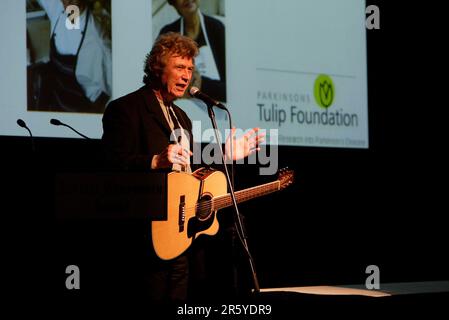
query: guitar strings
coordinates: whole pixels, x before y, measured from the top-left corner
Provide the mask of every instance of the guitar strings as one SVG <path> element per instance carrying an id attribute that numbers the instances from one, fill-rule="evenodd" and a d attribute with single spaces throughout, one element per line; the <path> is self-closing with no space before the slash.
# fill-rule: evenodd
<path id="1" fill-rule="evenodd" d="M 186 211 L 194 210 L 194 212 L 210 212 L 213 205 L 220 207 L 232 204 L 232 200 L 229 193 L 228 194 L 222 195 L 210 200 L 201 201 L 194 206 L 185 208 Z M 236 198 L 241 201 L 247 198 L 251 198 L 255 195 L 262 195 L 277 191 L 280 187 L 280 181 L 275 181 L 266 184 L 262 186 L 255 187 L 240 191 L 236 192 Z"/>

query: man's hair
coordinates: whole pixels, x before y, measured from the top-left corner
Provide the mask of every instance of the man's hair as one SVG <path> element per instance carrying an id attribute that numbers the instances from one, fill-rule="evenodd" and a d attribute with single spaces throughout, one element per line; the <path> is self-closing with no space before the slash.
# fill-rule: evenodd
<path id="1" fill-rule="evenodd" d="M 194 59 L 199 54 L 198 46 L 196 42 L 190 38 L 174 32 L 167 32 L 167 33 L 160 35 L 156 40 L 150 53 L 146 57 L 144 67 L 144 74 L 143 83 L 160 86 L 161 76 L 170 56 L 177 56 Z"/>

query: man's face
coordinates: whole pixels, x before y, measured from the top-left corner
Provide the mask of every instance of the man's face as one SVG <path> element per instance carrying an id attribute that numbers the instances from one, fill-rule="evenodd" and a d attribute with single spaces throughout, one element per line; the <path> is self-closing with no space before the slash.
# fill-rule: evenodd
<path id="1" fill-rule="evenodd" d="M 196 12 L 199 6 L 199 1 L 201 0 L 173 0 L 172 2 L 179 15 L 180 15 L 184 17 L 192 14 Z"/>
<path id="2" fill-rule="evenodd" d="M 184 57 L 176 56 L 170 56 L 165 67 L 161 77 L 162 86 L 165 95 L 169 100 L 173 100 L 182 97 L 187 89 L 191 79 L 194 68 L 193 59 Z"/>

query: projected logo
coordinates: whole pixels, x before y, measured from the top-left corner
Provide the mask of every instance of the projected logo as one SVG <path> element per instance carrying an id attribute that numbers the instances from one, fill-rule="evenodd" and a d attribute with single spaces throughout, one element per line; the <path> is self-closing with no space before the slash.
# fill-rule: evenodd
<path id="1" fill-rule="evenodd" d="M 314 96 L 317 104 L 321 107 L 326 109 L 330 107 L 334 101 L 335 91 L 335 87 L 331 78 L 327 75 L 321 74 L 323 75 L 319 75 L 315 81 L 314 88 Z"/>

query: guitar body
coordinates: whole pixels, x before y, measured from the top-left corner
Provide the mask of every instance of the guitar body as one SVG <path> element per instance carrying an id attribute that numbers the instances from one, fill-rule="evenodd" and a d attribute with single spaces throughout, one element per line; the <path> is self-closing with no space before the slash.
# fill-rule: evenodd
<path id="1" fill-rule="evenodd" d="M 227 185 L 225 175 L 220 171 L 215 171 L 203 168 L 197 170 L 192 174 L 181 172 L 172 172 L 167 175 L 167 221 L 152 221 L 151 225 L 153 246 L 157 255 L 164 260 L 172 259 L 183 253 L 200 234 L 214 235 L 218 232 L 219 226 L 216 216 L 217 210 L 207 205 L 207 201 L 203 204 L 202 200 L 211 199 L 215 197 L 227 194 Z M 198 215 L 198 205 L 202 208 L 210 209 L 208 214 Z"/>

